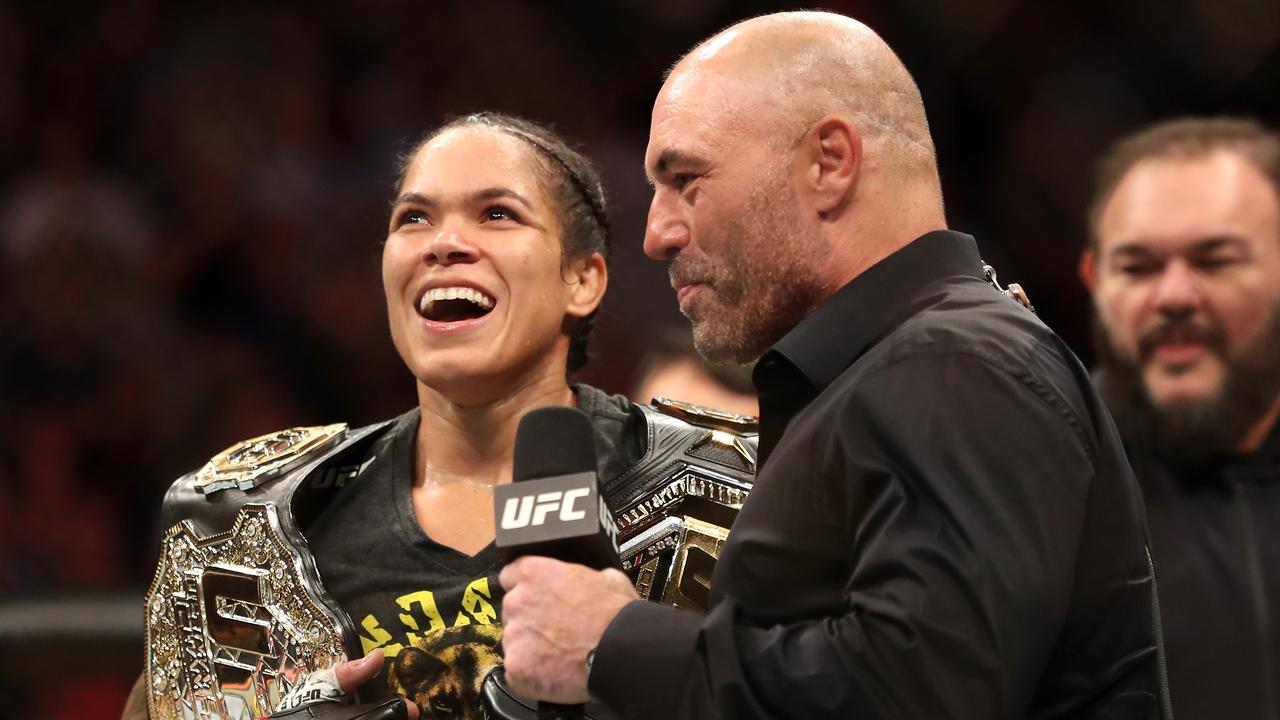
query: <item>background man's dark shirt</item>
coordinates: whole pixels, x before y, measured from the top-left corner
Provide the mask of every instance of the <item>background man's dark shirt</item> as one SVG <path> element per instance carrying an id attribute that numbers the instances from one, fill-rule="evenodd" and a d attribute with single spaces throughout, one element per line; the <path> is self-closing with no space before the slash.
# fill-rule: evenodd
<path id="1" fill-rule="evenodd" d="M 1219 718 L 1248 718 L 1252 720 L 1280 720 L 1280 564 L 1280 426 L 1256 452 L 1174 467 L 1160 458 L 1144 427 L 1117 413 L 1133 467 L 1143 489 L 1149 521 L 1152 553 L 1158 579 L 1171 690 L 1180 720 L 1215 720 Z"/>
<path id="2" fill-rule="evenodd" d="M 629 604 L 604 634 L 590 679 L 592 695 L 628 717 L 667 718 L 1155 718 L 1164 710 L 1155 601 L 1139 494 L 1110 419 L 1073 354 L 1033 314 L 985 283 L 973 238 L 946 231 L 926 235 L 853 280 L 781 340 L 755 368 L 762 408 L 761 467 L 751 496 L 734 526 L 713 577 L 711 614 L 705 618 L 650 604 Z"/>

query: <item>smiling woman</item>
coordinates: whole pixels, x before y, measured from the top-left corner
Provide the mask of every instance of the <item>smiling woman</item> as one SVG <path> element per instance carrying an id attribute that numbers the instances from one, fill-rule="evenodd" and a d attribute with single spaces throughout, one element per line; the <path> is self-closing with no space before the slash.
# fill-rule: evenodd
<path id="1" fill-rule="evenodd" d="M 531 123 L 503 115 L 471 115 L 431 133 L 407 159 L 393 210 L 383 258 L 383 274 L 393 339 L 399 352 L 424 387 L 446 392 L 451 400 L 465 405 L 485 404 L 502 396 L 508 383 L 491 382 L 499 374 L 529 393 L 569 393 L 564 374 L 583 365 L 591 320 L 606 287 L 609 231 L 602 188 L 592 166 L 558 137 Z"/>
<path id="2" fill-rule="evenodd" d="M 298 428 L 240 444 L 174 484 L 163 509 L 166 543 L 148 602 L 148 668 L 127 716 L 179 717 L 211 711 L 215 717 L 259 716 L 319 697 L 359 694 L 362 701 L 384 704 L 372 717 L 468 718 L 521 716 L 481 710 L 481 684 L 501 662 L 502 555 L 495 546 L 494 487 L 513 480 L 513 449 L 519 418 L 535 407 L 578 407 L 592 420 L 603 498 L 623 526 L 624 556 L 633 580 L 645 573 L 644 596 L 687 605 L 700 594 L 673 569 L 680 542 L 695 540 L 666 509 L 682 507 L 683 495 L 702 492 L 701 554 L 711 561 L 750 482 L 756 450 L 749 419 L 668 406 L 666 414 L 567 380 L 584 363 L 592 321 L 607 286 L 610 232 L 604 191 L 592 164 L 553 131 L 521 118 L 485 113 L 461 118 L 429 133 L 404 159 L 383 248 L 382 276 L 393 343 L 416 381 L 417 406 L 392 421 L 362 428 Z M 192 625 L 185 582 L 198 577 L 206 595 L 203 606 L 220 608 L 196 621 L 210 655 L 205 665 L 188 656 Z M 281 626 L 254 625 L 258 606 L 269 607 Z M 248 548 L 285 547 L 299 560 L 258 550 Z M 316 643 L 317 628 L 330 630 L 330 644 Z M 623 602 L 637 594 L 621 582 Z"/>

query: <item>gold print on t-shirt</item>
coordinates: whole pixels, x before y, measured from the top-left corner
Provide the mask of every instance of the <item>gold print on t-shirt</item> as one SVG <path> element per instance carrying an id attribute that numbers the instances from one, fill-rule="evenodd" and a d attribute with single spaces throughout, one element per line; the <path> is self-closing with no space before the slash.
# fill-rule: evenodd
<path id="1" fill-rule="evenodd" d="M 488 577 L 483 577 L 472 582 L 467 586 L 461 601 L 461 609 L 453 626 L 457 627 L 470 624 L 473 617 L 476 624 L 487 625 L 497 621 L 497 614 L 491 602 L 492 598 L 489 590 Z"/>
<path id="2" fill-rule="evenodd" d="M 415 631 L 423 629 L 419 619 L 425 619 L 427 623 L 426 632 L 433 632 L 442 630 L 445 626 L 435 602 L 434 595 L 431 591 L 422 590 L 398 597 L 397 604 L 407 612 L 399 614 L 399 618 L 406 631 L 406 636 L 411 644 L 415 644 L 421 641 L 422 636 Z"/>
<path id="3" fill-rule="evenodd" d="M 399 643 L 390 643 L 392 635 L 380 626 L 377 619 L 374 615 L 370 614 L 362 618 L 361 625 L 367 634 L 361 634 L 360 639 L 363 653 L 367 654 L 375 648 L 382 648 L 385 655 L 389 657 L 397 655 L 404 647 Z"/>
<path id="4" fill-rule="evenodd" d="M 366 654 L 375 648 L 382 648 L 388 658 L 395 657 L 408 645 L 420 645 L 425 637 L 451 627 L 460 627 L 473 624 L 490 625 L 497 622 L 497 614 L 493 604 L 487 576 L 469 582 L 460 601 L 460 609 L 451 626 L 446 624 L 436 602 L 435 594 L 428 590 L 415 591 L 398 597 L 395 602 L 403 612 L 397 613 L 399 638 L 395 637 L 374 614 L 367 615 L 359 622 L 363 631 L 360 635 L 362 650 Z M 402 642 L 391 642 L 398 638 Z"/>
<path id="5" fill-rule="evenodd" d="M 387 684 L 389 689 L 414 701 L 421 708 L 423 720 L 482 720 L 484 715 L 481 709 L 480 693 L 484 678 L 501 663 L 500 648 L 501 626 L 470 624 L 465 626 L 450 628 L 430 635 L 422 642 L 406 648 L 394 658 L 388 660 Z"/>

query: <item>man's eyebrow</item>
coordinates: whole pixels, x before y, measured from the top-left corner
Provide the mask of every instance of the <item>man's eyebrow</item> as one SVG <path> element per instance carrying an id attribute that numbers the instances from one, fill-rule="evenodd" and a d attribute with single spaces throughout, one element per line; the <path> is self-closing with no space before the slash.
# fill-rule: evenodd
<path id="1" fill-rule="evenodd" d="M 1142 258 L 1151 257 L 1156 254 L 1149 248 L 1140 242 L 1135 241 L 1122 243 L 1113 248 L 1109 254 L 1114 257 L 1133 257 Z"/>
<path id="2" fill-rule="evenodd" d="M 651 185 L 655 179 L 660 179 L 668 174 L 671 170 L 672 166 L 679 165 L 683 166 L 700 165 L 701 161 L 693 155 L 675 148 L 669 148 L 662 151 L 654 162 L 652 170 L 646 165 L 646 175 Z"/>
<path id="3" fill-rule="evenodd" d="M 1226 234 L 1207 237 L 1197 240 L 1177 252 L 1207 253 L 1226 248 L 1241 248 L 1248 249 L 1248 243 L 1238 236 Z M 1140 241 L 1136 240 L 1120 243 L 1109 252 L 1111 257 L 1143 259 L 1157 257 L 1164 254 L 1152 249 Z"/>
<path id="4" fill-rule="evenodd" d="M 1241 248 L 1248 249 L 1248 243 L 1242 238 L 1238 236 L 1229 234 L 1211 236 L 1197 241 L 1192 246 L 1192 251 L 1201 253 L 1214 251 L 1225 248 Z"/>

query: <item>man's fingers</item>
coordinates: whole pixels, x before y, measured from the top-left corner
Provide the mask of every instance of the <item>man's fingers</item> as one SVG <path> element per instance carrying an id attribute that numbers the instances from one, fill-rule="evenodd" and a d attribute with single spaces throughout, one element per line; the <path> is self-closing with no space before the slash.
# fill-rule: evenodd
<path id="1" fill-rule="evenodd" d="M 382 649 L 375 649 L 362 658 L 341 664 L 334 670 L 339 686 L 344 693 L 353 694 L 366 682 L 376 676 L 383 666 L 384 656 Z"/>
<path id="2" fill-rule="evenodd" d="M 609 582 L 613 589 L 621 593 L 632 595 L 636 594 L 634 585 L 628 576 L 621 571 L 614 568 L 608 568 L 601 571 L 602 576 Z"/>
<path id="3" fill-rule="evenodd" d="M 512 588 L 530 574 L 547 573 L 553 572 L 553 568 L 558 565 L 566 565 L 566 563 L 550 558 L 539 556 L 531 555 L 518 558 L 505 566 L 501 571 L 498 578 L 500 584 L 504 590 L 509 592 Z"/>
<path id="4" fill-rule="evenodd" d="M 520 574 L 520 563 L 525 558 L 518 558 L 503 567 L 499 574 L 498 579 L 499 583 L 504 590 L 509 592 L 516 583 Z"/>

